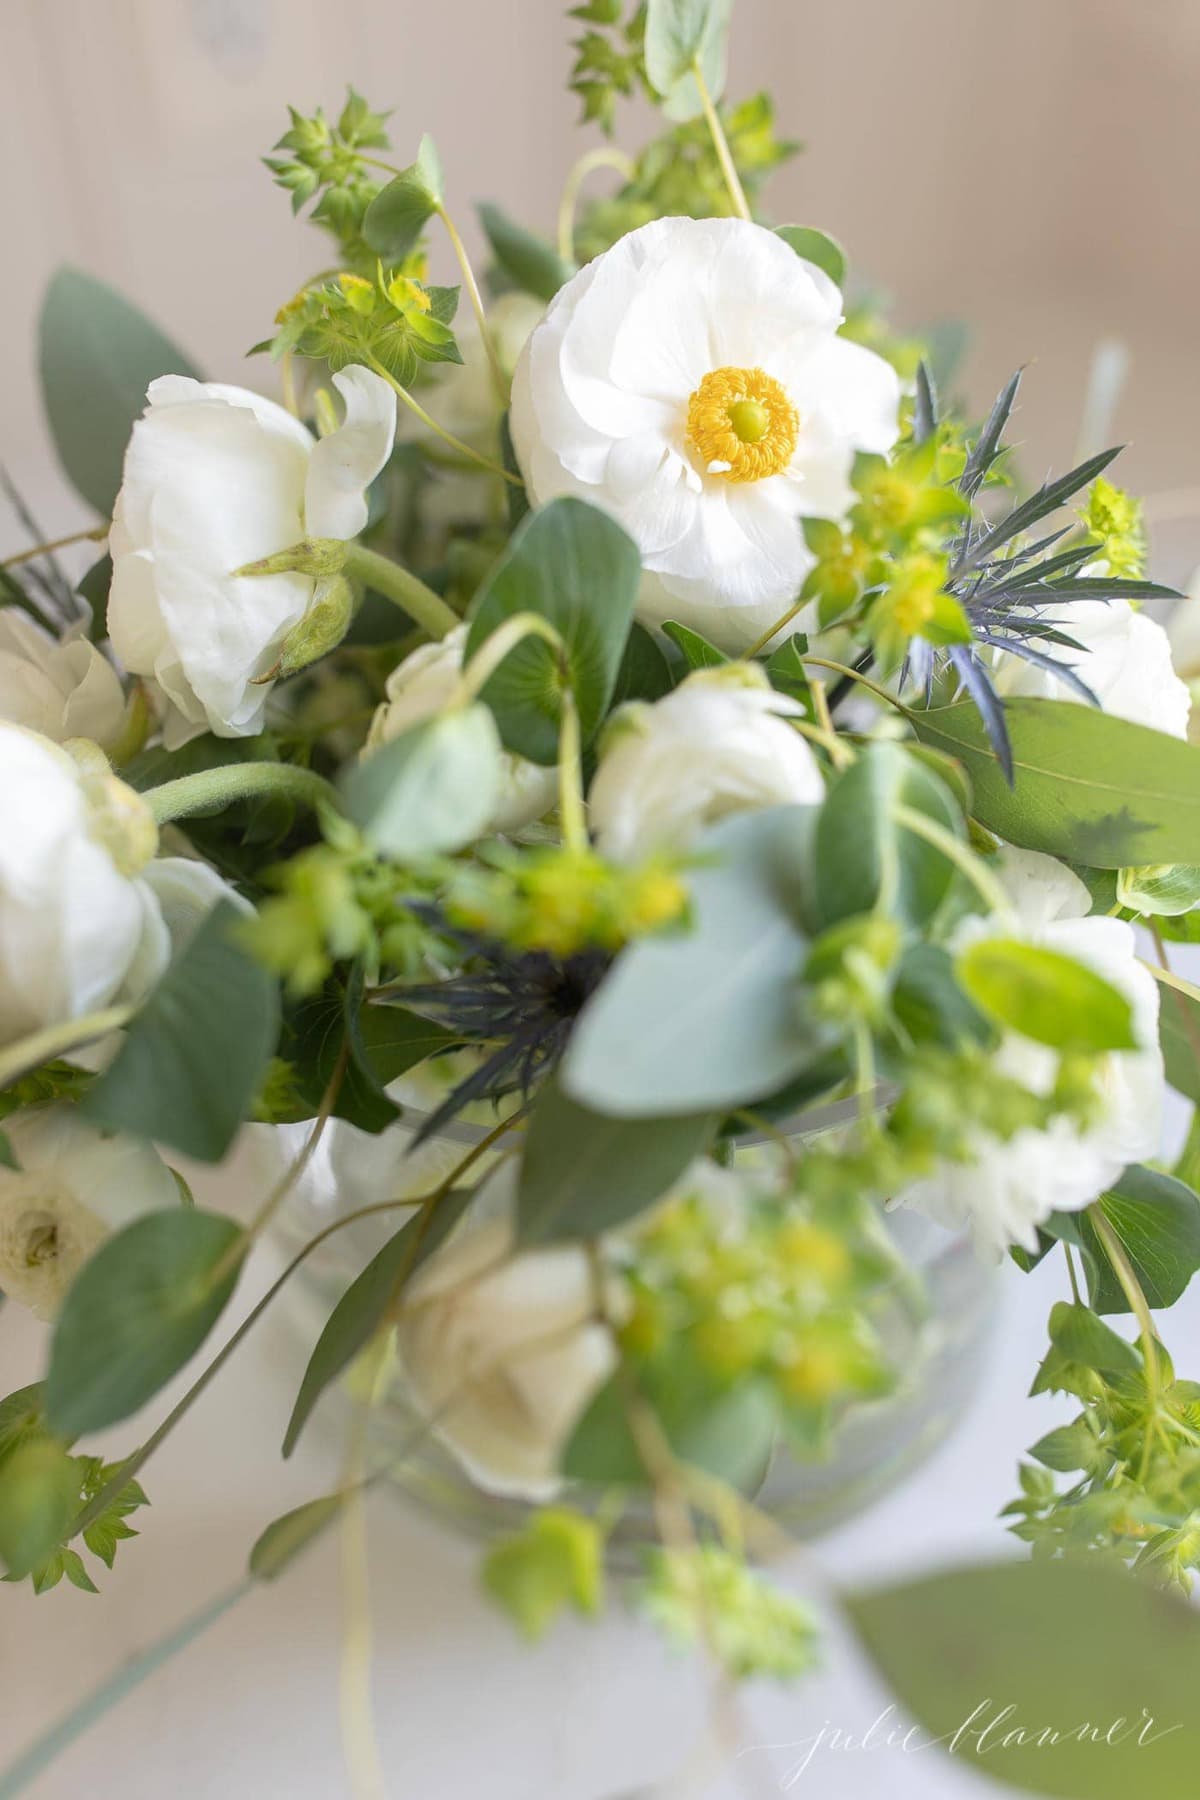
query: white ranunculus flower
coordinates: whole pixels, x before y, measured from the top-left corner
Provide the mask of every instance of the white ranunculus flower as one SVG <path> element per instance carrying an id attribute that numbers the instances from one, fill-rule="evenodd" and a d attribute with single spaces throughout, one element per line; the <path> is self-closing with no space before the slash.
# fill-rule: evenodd
<path id="1" fill-rule="evenodd" d="M 735 219 L 666 218 L 632 231 L 563 286 L 523 351 L 514 379 L 511 417 L 515 448 L 531 494 L 537 504 L 571 493 L 610 511 L 635 539 L 651 577 L 643 594 L 642 616 L 652 623 L 676 617 L 727 650 L 745 649 L 793 602 L 813 562 L 800 527 L 802 517 L 840 518 L 853 500 L 849 477 L 856 450 L 887 452 L 898 435 L 899 382 L 894 370 L 877 355 L 837 335 L 843 315 L 841 294 L 827 276 L 765 227 Z"/>
<path id="2" fill-rule="evenodd" d="M 39 735 L 0 721 L 0 1046 L 44 1028 L 116 1003 L 138 1000 L 164 971 L 172 953 L 219 898 L 237 898 L 208 866 L 182 857 L 152 860 L 158 837 L 149 809 L 136 793 L 104 769 L 82 768 L 62 749 Z"/>
<path id="3" fill-rule="evenodd" d="M 806 740 L 788 723 L 788 716 L 803 712 L 800 704 L 773 689 L 755 665 L 734 664 L 689 675 L 674 691 L 653 704 L 635 703 L 618 713 L 608 733 L 588 797 L 591 824 L 603 854 L 626 861 L 654 851 L 685 847 L 706 827 L 735 812 L 781 804 L 819 805 L 825 791 L 820 771 Z"/>
<path id="4" fill-rule="evenodd" d="M 479 1486 L 491 1492 L 537 1500 L 549 1499 L 560 1485 L 559 1460 L 574 1426 L 617 1361 L 610 1330 L 596 1319 L 592 1274 L 586 1250 L 573 1244 L 528 1251 L 514 1251 L 515 1165 L 507 1161 L 487 1180 L 467 1215 L 407 1285 L 397 1328 L 398 1357 L 409 1394 L 434 1431 Z"/>
<path id="5" fill-rule="evenodd" d="M 1030 942 L 1074 958 L 1097 973 L 1130 1001 L 1139 1050 L 1104 1055 L 1096 1078 L 1099 1106 L 1095 1120 L 1085 1128 L 1062 1116 L 1044 1130 L 1024 1129 L 1005 1140 L 979 1130 L 975 1163 L 946 1162 L 898 1198 L 953 1229 L 967 1224 L 981 1249 L 998 1257 L 1013 1243 L 1036 1250 L 1038 1225 L 1053 1211 L 1080 1211 L 1105 1191 L 1126 1167 L 1159 1152 L 1165 1076 L 1157 1029 L 1159 998 L 1155 980 L 1137 958 L 1133 928 L 1108 916 L 1084 917 L 1091 900 L 1082 882 L 1055 860 L 1032 852 L 1006 850 L 997 871 L 1013 899 L 1018 922 L 998 917 L 966 920 L 960 929 L 966 942 L 983 935 L 1024 936 Z M 1012 1031 L 1003 1037 L 995 1059 L 1000 1071 L 1042 1094 L 1051 1091 L 1057 1067 L 1056 1053 Z"/>
<path id="6" fill-rule="evenodd" d="M 1064 605 L 1055 616 L 1056 627 L 1083 647 L 1082 653 L 1059 646 L 1046 647 L 1056 660 L 1068 665 L 1091 690 L 1106 713 L 1182 738 L 1187 736 L 1191 694 L 1173 670 L 1170 640 L 1164 628 L 1121 598 L 1109 600 L 1085 600 Z M 1084 702 L 1079 694 L 1056 676 L 1001 650 L 994 655 L 995 686 L 1003 697 L 1033 697 Z"/>
<path id="7" fill-rule="evenodd" d="M 282 407 L 242 388 L 169 375 L 150 383 L 147 406 L 130 439 L 110 537 L 113 566 L 108 622 L 114 649 L 126 668 L 155 681 L 165 697 L 164 736 L 169 748 L 206 729 L 228 738 L 261 732 L 269 684 L 252 684 L 274 666 L 285 637 L 306 611 L 314 593 L 314 578 L 297 572 L 238 578 L 232 571 L 313 538 L 351 539 L 367 522 L 366 490 L 390 456 L 395 426 L 396 396 L 380 376 L 354 365 L 332 376 L 345 404 L 344 424 L 319 442 Z"/>
<path id="8" fill-rule="evenodd" d="M 144 1213 L 179 1204 L 180 1192 L 174 1177 L 152 1146 L 130 1137 L 105 1135 L 85 1122 L 71 1106 L 53 1105 L 17 1114 L 3 1124 L 20 1168 L 0 1167 L 0 1291 L 46 1320 L 53 1317 L 81 1267 L 108 1235 Z"/>
<path id="9" fill-rule="evenodd" d="M 417 648 L 393 670 L 386 684 L 387 699 L 376 711 L 368 738 L 368 751 L 390 741 L 419 722 L 437 715 L 447 705 L 458 683 L 468 631 L 465 625 L 453 629 L 441 640 Z M 511 834 L 541 817 L 555 802 L 557 777 L 555 769 L 542 767 L 517 755 L 504 754 L 500 799 L 490 828 Z"/>
<path id="10" fill-rule="evenodd" d="M 121 736 L 125 718 L 125 698 L 117 671 L 83 633 L 82 625 L 60 642 L 13 607 L 0 611 L 0 719 L 32 729 L 60 743 L 71 738 L 88 738 L 109 750 Z"/>

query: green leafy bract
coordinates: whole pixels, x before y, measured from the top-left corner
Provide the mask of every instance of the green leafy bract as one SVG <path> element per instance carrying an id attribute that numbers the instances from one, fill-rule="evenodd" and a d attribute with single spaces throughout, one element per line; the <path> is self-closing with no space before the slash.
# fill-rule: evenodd
<path id="1" fill-rule="evenodd" d="M 440 159 L 431 137 L 425 135 L 421 140 L 416 161 L 384 187 L 367 208 L 362 223 L 363 235 L 368 245 L 392 264 L 402 262 L 415 247 L 426 224 L 444 203 L 444 185 Z"/>

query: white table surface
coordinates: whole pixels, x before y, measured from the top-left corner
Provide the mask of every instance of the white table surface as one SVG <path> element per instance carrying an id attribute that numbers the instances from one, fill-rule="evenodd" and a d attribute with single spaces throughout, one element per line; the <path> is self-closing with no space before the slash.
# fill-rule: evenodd
<path id="1" fill-rule="evenodd" d="M 390 1800 L 638 1800 L 669 1782 L 704 1739 L 710 1717 L 708 1680 L 697 1661 L 666 1651 L 649 1628 L 618 1612 L 595 1624 L 567 1620 L 536 1650 L 525 1649 L 477 1590 L 475 1548 L 435 1527 L 388 1491 L 369 1496 L 376 1725 Z M 0 1766 L 88 1687 L 238 1578 L 249 1546 L 269 1519 L 335 1485 L 343 1444 L 337 1409 L 322 1408 L 286 1466 L 277 1450 L 306 1352 L 284 1307 L 264 1320 L 144 1473 L 153 1508 L 136 1518 L 142 1536 L 124 1546 L 98 1600 L 67 1585 L 36 1599 L 27 1586 L 0 1591 Z M 341 1754 L 337 1705 L 341 1630 L 340 1547 L 334 1530 L 273 1586 L 257 1589 L 92 1729 L 28 1790 L 32 1800 L 72 1800 L 80 1793 L 131 1800 L 335 1800 L 352 1794 Z M 1016 1459 L 1072 1402 L 1025 1396 L 1045 1342 L 1045 1318 L 1065 1279 L 1058 1257 L 1027 1278 L 1006 1267 L 990 1360 L 971 1414 L 932 1459 L 882 1502 L 778 1567 L 777 1577 L 801 1592 L 1001 1553 L 1011 1544 L 995 1515 L 1016 1490 Z M 826 1726 L 861 1735 L 889 1704 L 887 1695 L 835 1629 L 826 1638 L 823 1672 L 792 1688 L 746 1687 L 735 1734 L 745 1754 L 713 1766 L 707 1784 L 685 1790 L 720 1800 L 808 1792 L 827 1800 L 965 1800 L 997 1790 L 961 1762 L 890 1747 L 818 1750 L 804 1773 L 794 1772 L 799 1744 Z M 0 1363 L 5 1393 L 40 1374 L 45 1330 L 11 1305 L 0 1310 Z M 1169 1318 L 1166 1336 L 1183 1374 L 1200 1370 L 1198 1311 L 1190 1295 Z M 257 1252 L 229 1317 L 246 1308 L 279 1266 L 271 1246 Z M 167 1394 L 105 1442 L 116 1455 L 164 1412 Z"/>

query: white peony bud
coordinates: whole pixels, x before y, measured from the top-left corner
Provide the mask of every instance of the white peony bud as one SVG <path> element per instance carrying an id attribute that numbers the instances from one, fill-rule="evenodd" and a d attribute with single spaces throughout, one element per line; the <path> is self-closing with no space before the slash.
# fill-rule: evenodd
<path id="1" fill-rule="evenodd" d="M 175 948 L 219 898 L 236 898 L 208 866 L 182 858 L 151 860 L 158 835 L 148 808 L 135 792 L 102 767 L 79 765 L 61 748 L 34 733 L 0 722 L 0 1046 L 48 1026 L 144 995 L 163 972 Z"/>
<path id="2" fill-rule="evenodd" d="M 72 738 L 87 738 L 110 750 L 121 737 L 125 719 L 125 697 L 116 670 L 82 633 L 82 626 L 58 642 L 33 621 L 12 607 L 0 611 L 0 719 L 24 726 L 60 743 Z"/>
<path id="3" fill-rule="evenodd" d="M 288 633 L 306 613 L 314 592 L 314 576 L 295 572 L 245 577 L 233 572 L 308 539 L 352 539 L 367 520 L 366 490 L 390 456 L 395 425 L 396 396 L 380 376 L 353 365 L 332 377 L 347 407 L 343 424 L 319 442 L 283 408 L 245 389 L 169 375 L 151 383 L 146 411 L 133 428 L 110 536 L 113 570 L 108 623 L 114 649 L 127 669 L 156 681 L 164 699 L 164 736 L 169 749 L 206 729 L 228 738 L 261 732 L 269 685 L 259 679 L 275 668 Z"/>
<path id="4" fill-rule="evenodd" d="M 53 1318 L 79 1270 L 110 1234 L 144 1213 L 179 1204 L 180 1192 L 174 1176 L 150 1144 L 127 1137 L 102 1135 L 67 1105 L 50 1105 L 7 1118 L 3 1128 L 19 1164 L 18 1170 L 0 1166 L 0 1290 L 44 1320 Z"/>
<path id="5" fill-rule="evenodd" d="M 376 710 L 367 743 L 368 752 L 395 738 L 414 725 L 438 714 L 448 703 L 458 683 L 467 636 L 467 626 L 453 628 L 442 640 L 419 647 L 393 670 L 386 684 L 387 700 Z M 504 755 L 500 797 L 490 829 L 510 833 L 517 831 L 544 815 L 555 802 L 557 772 L 508 753 Z"/>
<path id="6" fill-rule="evenodd" d="M 900 390 L 896 373 L 881 357 L 837 334 L 843 317 L 841 293 L 829 278 L 766 228 L 744 220 L 668 217 L 630 232 L 565 283 L 528 341 L 514 376 L 511 417 L 514 444 L 531 497 L 539 504 L 569 493 L 610 511 L 636 541 L 648 573 L 639 612 L 651 624 L 675 618 L 735 653 L 760 636 L 795 600 L 814 561 L 800 528 L 803 517 L 840 518 L 854 501 L 849 479 L 856 450 L 886 453 L 897 439 Z"/>
<path id="7" fill-rule="evenodd" d="M 1155 980 L 1138 959 L 1132 926 L 1109 916 L 1085 917 L 1091 899 L 1083 883 L 1056 860 L 1033 852 L 1005 850 L 996 870 L 1013 900 L 1018 920 L 968 918 L 960 929 L 962 943 L 993 933 L 1009 938 L 1020 934 L 1032 943 L 1073 958 L 1102 977 L 1129 1000 L 1139 1049 L 1101 1056 L 1095 1079 L 1099 1102 L 1094 1122 L 1084 1126 L 1063 1115 L 1045 1129 L 1023 1128 L 1005 1140 L 979 1129 L 973 1163 L 943 1161 L 934 1172 L 899 1196 L 898 1203 L 912 1206 L 952 1229 L 968 1226 L 981 1250 L 998 1258 L 1014 1243 L 1035 1251 L 1038 1226 L 1054 1211 L 1080 1211 L 1105 1191 L 1129 1164 L 1143 1161 L 1159 1152 L 1165 1076 L 1157 1029 L 1159 998 Z M 1015 1032 L 1007 1032 L 996 1053 L 997 1069 L 1040 1095 L 1051 1092 L 1058 1067 L 1057 1053 Z"/>
<path id="8" fill-rule="evenodd" d="M 487 1180 L 468 1214 L 407 1285 L 398 1323 L 396 1348 L 408 1391 L 436 1434 L 479 1486 L 491 1492 L 544 1501 L 560 1487 L 559 1461 L 574 1426 L 615 1365 L 616 1357 L 610 1329 L 597 1319 L 591 1266 L 584 1248 L 572 1245 L 514 1252 L 515 1166 L 507 1161 Z"/>
<path id="9" fill-rule="evenodd" d="M 732 664 L 691 674 L 673 692 L 651 705 L 634 704 L 618 714 L 609 730 L 588 798 L 591 824 L 602 852 L 618 860 L 632 860 L 655 851 L 685 847 L 705 828 L 732 813 L 779 804 L 819 805 L 824 793 L 822 777 L 808 743 L 786 720 L 803 711 L 799 703 L 773 689 L 755 665 Z"/>

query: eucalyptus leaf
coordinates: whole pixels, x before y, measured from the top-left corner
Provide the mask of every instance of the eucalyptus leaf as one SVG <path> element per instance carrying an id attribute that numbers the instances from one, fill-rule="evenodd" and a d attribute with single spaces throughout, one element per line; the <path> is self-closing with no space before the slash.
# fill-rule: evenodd
<path id="1" fill-rule="evenodd" d="M 939 1743 L 962 1765 L 1024 1791 L 1075 1800 L 1128 1800 L 1133 1793 L 1161 1800 L 1193 1800 L 1200 1740 L 1195 1696 L 1200 1679 L 1200 1619 L 1185 1603 L 1095 1556 L 970 1566 L 846 1596 L 845 1607 L 862 1647 L 927 1740 Z"/>
<path id="2" fill-rule="evenodd" d="M 363 235 L 369 246 L 390 263 L 400 263 L 414 248 L 426 224 L 442 204 L 444 189 L 440 160 L 432 139 L 427 135 L 422 138 L 416 161 L 392 180 L 370 203 L 363 218 Z"/>
<path id="3" fill-rule="evenodd" d="M 187 357 L 133 305 L 109 286 L 78 270 L 63 267 L 54 274 L 44 298 L 39 325 L 40 373 L 44 405 L 60 463 L 75 489 L 102 517 L 109 518 L 121 481 L 124 454 L 133 426 L 145 407 L 149 383 L 165 373 L 199 377 Z"/>
<path id="4" fill-rule="evenodd" d="M 657 640 L 643 625 L 635 621 L 632 625 L 618 672 L 610 704 L 613 709 L 629 701 L 637 700 L 651 702 L 665 696 L 672 689 L 673 681 L 671 668 Z"/>
<path id="5" fill-rule="evenodd" d="M 499 267 L 517 288 L 547 303 L 576 271 L 576 265 L 563 259 L 552 246 L 513 221 L 496 204 L 484 203 L 478 207 L 479 218 Z"/>
<path id="6" fill-rule="evenodd" d="M 619 1119 L 596 1113 L 566 1096 L 554 1082 L 542 1090 L 529 1124 L 522 1157 L 517 1200 L 518 1237 L 523 1242 L 550 1242 L 570 1238 L 591 1238 L 622 1223 L 658 1200 L 701 1152 L 715 1129 L 716 1120 L 708 1114 L 659 1119 Z"/>
<path id="7" fill-rule="evenodd" d="M 931 770 L 896 743 L 882 742 L 868 745 L 831 786 L 816 824 L 812 884 L 815 928 L 822 929 L 840 920 L 882 909 L 912 925 L 926 924 L 944 901 L 956 876 L 956 869 L 943 853 L 898 820 L 900 807 L 923 814 L 948 833 L 961 838 L 965 832 L 961 812 L 946 784 Z"/>
<path id="8" fill-rule="evenodd" d="M 151 1398 L 198 1350 L 233 1293 L 246 1248 L 242 1228 L 229 1217 L 195 1208 L 182 1207 L 144 1215 L 108 1239 L 86 1264 L 68 1292 L 55 1329 L 46 1388 L 47 1418 L 52 1431 L 68 1438 L 99 1429 L 130 1416 Z"/>
<path id="9" fill-rule="evenodd" d="M 821 269 L 839 289 L 844 286 L 847 268 L 846 252 L 838 241 L 821 230 L 811 227 L 786 225 L 776 227 L 776 232 L 800 257 Z"/>
<path id="10" fill-rule="evenodd" d="M 570 496 L 552 502 L 524 519 L 481 587 L 472 606 L 466 652 L 468 663 L 498 627 L 517 613 L 532 612 L 549 622 L 563 640 L 566 672 L 554 647 L 538 637 L 527 636 L 511 651 L 485 685 L 481 695 L 493 712 L 506 748 L 548 767 L 556 763 L 563 682 L 574 694 L 584 741 L 590 741 L 608 710 L 626 646 L 641 577 L 641 560 L 636 546 L 620 526 L 604 512 Z"/>
<path id="11" fill-rule="evenodd" d="M 822 1056 L 828 1043 L 802 1019 L 798 981 L 808 944 L 799 919 L 799 891 L 809 859 L 814 809 L 782 807 L 729 819 L 701 837 L 691 879 L 692 926 L 683 934 L 641 939 L 628 947 L 581 1013 L 562 1067 L 561 1084 L 566 1095 L 597 1112 L 642 1119 L 734 1108 L 775 1092 Z"/>
<path id="12" fill-rule="evenodd" d="M 445 1194 L 429 1216 L 416 1215 L 405 1222 L 348 1287 L 326 1322 L 307 1365 L 284 1438 L 282 1454 L 289 1458 L 319 1397 L 365 1347 L 384 1322 L 410 1276 L 450 1233 L 471 1197 L 470 1191 Z"/>
<path id="13" fill-rule="evenodd" d="M 1200 1106 L 1200 1002 L 1178 989 L 1164 986 L 1160 994 L 1159 1009 L 1159 1037 L 1164 1059 L 1167 1081 L 1176 1091 Z"/>
<path id="14" fill-rule="evenodd" d="M 379 853 L 405 862 L 452 852 L 484 834 L 495 811 L 501 780 L 501 745 L 496 723 L 488 706 L 480 702 L 424 720 L 360 760 L 345 777 L 342 784 L 347 811 Z"/>
<path id="15" fill-rule="evenodd" d="M 279 1001 L 276 981 L 236 942 L 237 909 L 224 900 L 213 910 L 152 991 L 130 1025 L 115 1059 L 80 1102 L 84 1114 L 99 1126 L 148 1138 L 208 1163 L 221 1159 L 249 1113 L 279 1036 Z"/>
<path id="16" fill-rule="evenodd" d="M 1138 1048 L 1130 1000 L 1088 966 L 1065 954 L 1017 939 L 985 937 L 968 944 L 955 958 L 955 976 L 976 1006 L 999 1025 L 1060 1051 L 1093 1054 Z"/>
<path id="17" fill-rule="evenodd" d="M 1150 863 L 1200 863 L 1200 748 L 1079 703 L 1044 699 L 1013 699 L 1004 708 L 1014 765 L 1015 785 L 1008 787 L 978 711 L 969 701 L 909 714 L 919 738 L 963 762 L 972 783 L 975 817 L 1010 843 L 1096 868 L 1117 869 Z"/>
<path id="18" fill-rule="evenodd" d="M 264 1529 L 252 1548 L 249 1559 L 249 1572 L 257 1581 L 274 1581 L 338 1516 L 348 1496 L 344 1490 L 304 1504 L 279 1517 Z"/>
<path id="19" fill-rule="evenodd" d="M 682 121 L 698 115 L 702 109 L 700 93 L 693 70 L 698 62 L 709 94 L 714 104 L 720 99 L 725 84 L 727 41 L 733 0 L 646 0 L 644 51 L 647 80 L 663 101 L 668 117 Z"/>

